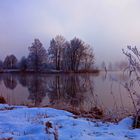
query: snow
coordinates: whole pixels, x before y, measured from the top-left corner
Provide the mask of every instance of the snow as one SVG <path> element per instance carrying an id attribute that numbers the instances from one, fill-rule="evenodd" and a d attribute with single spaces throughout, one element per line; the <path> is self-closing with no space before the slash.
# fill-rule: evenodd
<path id="1" fill-rule="evenodd" d="M 30 108 L 22 106 L 12 106 L 0 104 L 0 140 L 4 140 L 6 139 L 10 140 L 10 138 L 13 140 L 140 140 L 140 129 L 132 129 L 133 118 L 132 117 L 128 117 L 120 121 L 118 124 L 106 122 L 102 122 L 101 120 L 81 118 L 74 117 L 76 116 L 66 111 L 49 108 Z"/>

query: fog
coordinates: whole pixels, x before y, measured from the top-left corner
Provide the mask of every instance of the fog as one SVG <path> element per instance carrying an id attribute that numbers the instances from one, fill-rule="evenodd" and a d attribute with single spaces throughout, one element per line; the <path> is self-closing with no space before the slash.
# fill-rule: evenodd
<path id="1" fill-rule="evenodd" d="M 136 45 L 139 49 L 140 43 L 140 27 L 139 29 L 140 21 L 140 15 L 139 17 L 140 10 L 139 6 L 140 2 L 139 0 L 94 0 L 72 0 L 70 1 L 62 0 L 13 0 L 0 0 L 0 32 L 1 30 L 0 39 L 0 58 L 2 59 L 8 54 L 14 53 L 18 58 L 24 55 L 26 56 L 28 53 L 28 48 L 32 43 L 34 38 L 39 38 L 42 42 L 46 48 L 48 48 L 50 39 L 54 37 L 58 34 L 62 35 L 68 40 L 70 40 L 76 36 L 93 46 L 97 65 L 103 61 L 110 62 L 120 61 L 118 60 L 124 59 L 121 49 L 126 47 L 128 45 Z"/>

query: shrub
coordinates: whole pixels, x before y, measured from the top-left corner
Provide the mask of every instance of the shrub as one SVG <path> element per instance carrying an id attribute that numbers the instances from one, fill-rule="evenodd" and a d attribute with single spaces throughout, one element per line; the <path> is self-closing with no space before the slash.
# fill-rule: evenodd
<path id="1" fill-rule="evenodd" d="M 1 104 L 5 104 L 6 102 L 5 98 L 1 96 L 0 97 L 0 102 Z"/>

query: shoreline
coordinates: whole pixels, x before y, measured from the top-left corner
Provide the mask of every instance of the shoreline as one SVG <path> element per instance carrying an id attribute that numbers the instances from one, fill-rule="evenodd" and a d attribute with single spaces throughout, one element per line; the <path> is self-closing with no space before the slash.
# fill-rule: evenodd
<path id="1" fill-rule="evenodd" d="M 15 73 L 22 74 L 34 74 L 32 73 L 37 74 L 99 74 L 100 72 L 100 70 L 85 71 L 74 71 L 76 72 L 72 71 L 58 71 L 54 70 L 50 71 L 41 71 L 37 72 L 33 71 L 28 71 L 14 70 L 6 70 L 4 71 L 0 71 L 0 74 L 11 73 L 11 74 Z"/>

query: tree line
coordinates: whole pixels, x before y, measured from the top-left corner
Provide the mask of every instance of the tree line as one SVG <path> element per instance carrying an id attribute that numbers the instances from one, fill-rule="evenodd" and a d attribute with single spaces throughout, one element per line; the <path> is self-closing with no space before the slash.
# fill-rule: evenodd
<path id="1" fill-rule="evenodd" d="M 76 37 L 69 41 L 66 40 L 63 36 L 59 35 L 55 36 L 57 37 L 51 39 L 49 49 L 48 47 L 47 51 L 39 39 L 34 39 L 34 41 L 30 47 L 28 47 L 29 53 L 27 57 L 23 56 L 19 61 L 14 54 L 10 55 L 9 55 L 3 60 L 5 61 L 0 60 L 0 67 L 1 71 L 8 70 L 17 70 L 25 72 L 28 71 L 40 72 L 51 71 L 73 72 L 86 71 L 90 71 L 94 70 L 94 66 L 95 58 L 93 51 L 93 49 L 91 46 L 80 39 Z"/>

